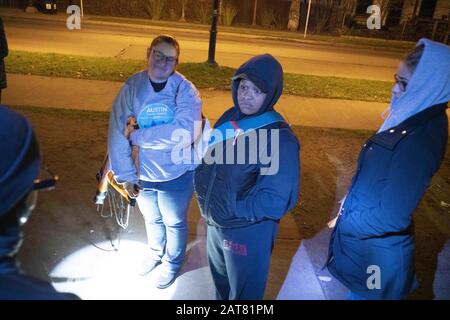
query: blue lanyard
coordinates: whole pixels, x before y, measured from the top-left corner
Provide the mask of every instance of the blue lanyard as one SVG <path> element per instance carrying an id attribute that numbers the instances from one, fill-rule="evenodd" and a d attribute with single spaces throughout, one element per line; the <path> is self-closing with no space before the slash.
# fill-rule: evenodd
<path id="1" fill-rule="evenodd" d="M 237 121 L 228 121 L 213 129 L 211 133 L 211 137 L 208 144 L 210 145 L 222 142 L 226 140 L 234 138 L 235 140 L 238 136 L 268 125 L 277 122 L 286 122 L 284 118 L 277 112 L 273 111 L 269 111 L 262 114 L 258 116 L 250 118 Z"/>

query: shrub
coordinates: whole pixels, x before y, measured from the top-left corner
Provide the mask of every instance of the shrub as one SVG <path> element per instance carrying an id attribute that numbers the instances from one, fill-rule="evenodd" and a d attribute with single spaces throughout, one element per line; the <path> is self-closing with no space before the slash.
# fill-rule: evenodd
<path id="1" fill-rule="evenodd" d="M 163 0 L 147 0 L 146 3 L 146 10 L 148 14 L 152 20 L 160 20 L 162 16 L 163 10 L 165 5 L 165 1 Z"/>
<path id="2" fill-rule="evenodd" d="M 232 4 L 228 2 L 224 1 L 222 5 L 222 21 L 224 26 L 231 26 L 238 12 L 238 9 Z"/>

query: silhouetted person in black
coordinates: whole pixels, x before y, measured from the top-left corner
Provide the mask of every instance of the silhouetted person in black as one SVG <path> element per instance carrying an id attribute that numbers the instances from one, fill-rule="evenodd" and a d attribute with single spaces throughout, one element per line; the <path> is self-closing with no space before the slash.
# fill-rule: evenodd
<path id="1" fill-rule="evenodd" d="M 57 178 L 53 176 L 48 179 L 38 179 L 40 170 L 40 160 L 39 147 L 32 128 L 27 119 L 4 105 L 0 105 L 0 148 L 1 152 L 0 161 L 0 300 L 53 300 L 76 299 L 76 295 L 57 292 L 51 284 L 24 274 L 20 269 L 16 257 L 22 242 L 22 226 L 27 220 L 36 204 L 39 190 L 50 189 L 54 187 Z"/>

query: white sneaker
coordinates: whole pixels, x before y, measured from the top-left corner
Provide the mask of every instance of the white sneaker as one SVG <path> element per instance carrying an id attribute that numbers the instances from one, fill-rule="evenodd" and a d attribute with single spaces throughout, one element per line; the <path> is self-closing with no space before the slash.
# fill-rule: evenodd
<path id="1" fill-rule="evenodd" d="M 148 257 L 146 257 L 141 263 L 138 273 L 142 276 L 144 276 L 151 272 L 154 268 L 162 262 L 160 260 L 156 260 L 152 258 Z"/>
<path id="2" fill-rule="evenodd" d="M 171 271 L 164 269 L 161 270 L 156 282 L 156 287 L 160 289 L 163 289 L 169 287 L 176 279 L 178 274 L 179 273 L 175 271 Z"/>

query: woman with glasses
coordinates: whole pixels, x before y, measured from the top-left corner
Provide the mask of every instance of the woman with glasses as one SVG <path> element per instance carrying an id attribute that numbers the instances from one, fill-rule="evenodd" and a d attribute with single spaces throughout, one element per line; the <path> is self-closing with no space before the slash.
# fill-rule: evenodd
<path id="1" fill-rule="evenodd" d="M 414 263 L 414 230 L 412 216 L 427 189 L 432 178 L 441 165 L 446 151 L 448 135 L 447 103 L 450 99 L 450 47 L 427 39 L 421 39 L 416 46 L 401 62 L 396 73 L 389 114 L 380 128 L 362 147 L 358 161 L 356 171 L 346 197 L 336 218 L 329 222 L 329 226 L 334 228 L 331 238 L 329 250 L 328 269 L 341 282 L 350 289 L 349 299 L 403 299 L 417 287 Z"/>
<path id="2" fill-rule="evenodd" d="M 18 268 L 17 255 L 22 242 L 22 228 L 35 207 L 37 200 L 37 192 L 54 187 L 57 177 L 48 177 L 49 179 L 38 179 L 39 175 L 40 158 L 38 144 L 31 126 L 26 118 L 5 106 L 0 105 L 0 149 L 2 153 L 0 164 L 0 289 L 0 300 L 51 300 L 78 299 L 75 295 L 57 292 L 51 284 L 25 274 Z"/>
<path id="3" fill-rule="evenodd" d="M 131 197 L 137 197 L 138 206 L 144 217 L 148 241 L 148 252 L 138 273 L 145 275 L 158 266 L 157 288 L 166 288 L 172 284 L 180 270 L 184 260 L 187 243 L 187 213 L 193 191 L 192 172 L 196 166 L 193 162 L 182 162 L 174 160 L 173 151 L 180 146 L 179 140 L 171 138 L 174 133 L 184 131 L 189 138 L 183 150 L 190 154 L 194 152 L 192 145 L 195 139 L 194 135 L 201 126 L 201 99 L 194 85 L 181 74 L 176 71 L 180 50 L 177 40 L 170 36 L 162 35 L 154 38 L 147 52 L 148 68 L 132 76 L 125 82 L 114 103 L 110 117 L 108 145 L 112 170 L 117 181 L 123 184 Z M 125 134 L 128 120 L 132 118 L 136 119 L 138 128 Z M 138 148 L 137 169 L 133 158 L 130 145 Z"/>

